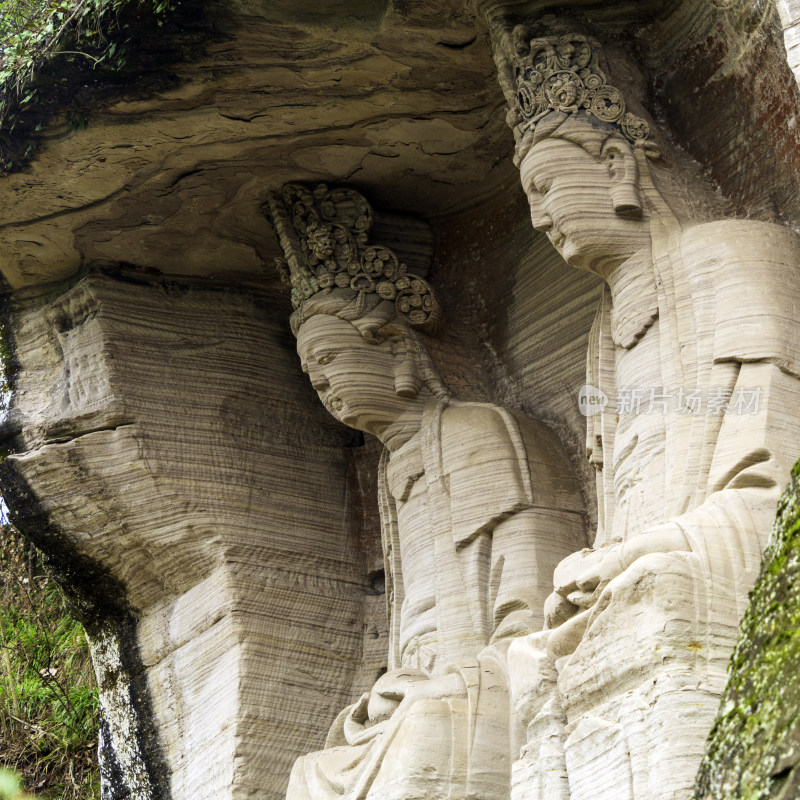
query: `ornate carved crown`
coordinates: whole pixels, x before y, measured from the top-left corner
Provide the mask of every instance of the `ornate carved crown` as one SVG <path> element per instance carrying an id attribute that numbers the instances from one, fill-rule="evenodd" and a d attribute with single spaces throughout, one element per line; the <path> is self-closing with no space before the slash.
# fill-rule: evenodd
<path id="1" fill-rule="evenodd" d="M 394 301 L 398 315 L 414 326 L 427 330 L 434 329 L 441 315 L 440 306 L 431 286 L 423 279 L 408 272 L 407 268 L 389 247 L 368 243 L 373 221 L 373 211 L 366 199 L 354 189 L 336 188 L 330 189 L 324 183 L 312 188 L 298 183 L 284 185 L 282 194 L 274 193 L 268 200 L 269 211 L 286 258 L 276 258 L 276 265 L 284 282 L 290 286 L 293 307 L 297 308 L 306 300 L 319 292 L 326 292 L 338 287 L 365 294 L 375 294 L 384 300 Z"/>
<path id="2" fill-rule="evenodd" d="M 607 77 L 598 64 L 597 45 L 580 33 L 529 39 L 528 29 L 517 25 L 512 34 L 514 56 L 511 63 L 516 94 L 509 115 L 509 122 L 513 128 L 521 128 L 520 133 L 533 129 L 540 120 L 552 111 L 557 111 L 574 114 L 582 110 L 602 121 L 615 125 L 631 143 L 643 142 L 649 135 L 649 123 L 627 111 L 621 92 L 607 82 Z"/>

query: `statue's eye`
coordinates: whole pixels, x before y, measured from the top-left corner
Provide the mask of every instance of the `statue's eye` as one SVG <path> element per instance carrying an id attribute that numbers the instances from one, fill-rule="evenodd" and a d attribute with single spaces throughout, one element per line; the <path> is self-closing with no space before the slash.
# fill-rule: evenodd
<path id="1" fill-rule="evenodd" d="M 327 353 L 320 356 L 317 360 L 320 365 L 326 365 L 332 362 L 336 357 L 337 353 Z"/>
<path id="2" fill-rule="evenodd" d="M 550 187 L 549 182 L 542 182 L 536 186 L 536 191 L 541 195 L 545 195 L 548 191 Z"/>

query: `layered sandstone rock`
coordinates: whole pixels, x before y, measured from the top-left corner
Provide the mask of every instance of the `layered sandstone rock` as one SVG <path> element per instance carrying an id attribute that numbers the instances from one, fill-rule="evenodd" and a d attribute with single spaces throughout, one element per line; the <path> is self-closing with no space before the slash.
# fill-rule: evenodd
<path id="1" fill-rule="evenodd" d="M 153 282 L 127 272 L 99 270 L 58 289 L 18 296 L 15 309 L 17 377 L 14 413 L 24 446 L 3 465 L 8 502 L 53 560 L 87 615 L 105 707 L 105 769 L 135 790 L 133 796 L 236 796 L 257 790 L 279 795 L 296 748 L 316 735 L 316 718 L 334 713 L 348 693 L 362 654 L 362 603 L 370 592 L 356 534 L 349 522 L 348 453 L 360 440 L 328 424 L 308 401 L 308 391 L 297 374 L 286 330 L 264 313 L 264 294 L 256 288 Z"/>
<path id="2" fill-rule="evenodd" d="M 671 158 L 662 173 L 670 191 L 689 186 L 680 211 L 691 219 L 756 219 L 661 248 L 703 269 L 723 322 L 720 343 L 704 352 L 717 377 L 735 361 L 770 397 L 765 424 L 746 425 L 724 441 L 713 424 L 703 432 L 685 427 L 677 452 L 702 506 L 697 464 L 716 454 L 715 473 L 732 480 L 752 466 L 769 463 L 769 481 L 762 476 L 734 489 L 772 491 L 793 457 L 762 458 L 765 443 L 796 447 L 792 313 L 771 298 L 792 297 L 766 282 L 792 264 L 788 230 L 766 223 L 798 224 L 798 91 L 786 61 L 778 15 L 771 4 L 479 2 L 226 2 L 203 52 L 169 68 L 175 78 L 149 95 L 99 101 L 85 130 L 65 132 L 62 119 L 43 130 L 40 154 L 0 186 L 0 267 L 11 290 L 5 312 L 8 346 L 17 365 L 12 408 L 3 429 L 13 453 L 2 466 L 3 489 L 18 523 L 49 555 L 88 621 L 104 696 L 104 765 L 108 798 L 278 798 L 283 796 L 296 757 L 322 749 L 329 726 L 390 664 L 381 550 L 377 445 L 328 417 L 303 375 L 288 323 L 291 306 L 270 263 L 281 252 L 261 207 L 287 181 L 346 183 L 363 192 L 376 207 L 375 241 L 390 247 L 440 294 L 445 325 L 425 344 L 442 382 L 463 403 L 485 403 L 540 422 L 561 448 L 591 534 L 620 486 L 589 438 L 578 400 L 588 363 L 605 384 L 636 361 L 635 380 L 664 382 L 678 353 L 701 347 L 683 325 L 687 304 L 653 326 L 652 297 L 644 282 L 630 281 L 627 309 L 641 323 L 623 349 L 640 355 L 619 367 L 598 344 L 611 334 L 603 275 L 576 272 L 563 261 L 541 224 L 537 233 L 513 161 L 513 144 L 492 50 L 498 34 L 524 20 L 586 29 L 604 47 L 607 73 Z M 665 729 L 681 728 L 686 674 L 674 685 L 656 650 L 640 648 L 641 671 L 623 674 L 630 651 L 584 647 L 572 671 L 572 759 L 566 784 L 562 765 L 548 789 L 535 773 L 533 742 L 553 744 L 550 766 L 563 763 L 562 735 L 530 720 L 535 669 L 521 652 L 516 693 L 528 746 L 515 777 L 518 796 L 590 797 L 599 784 L 609 797 L 655 797 L 640 763 L 630 789 L 618 729 L 668 755 L 642 722 L 642 707 L 664 709 Z M 704 695 L 702 721 L 691 728 L 692 752 L 679 753 L 681 781 L 696 767 L 730 648 L 737 599 L 747 590 L 736 571 L 712 643 L 677 630 L 674 617 L 642 614 L 619 637 L 655 641 L 668 621 L 671 663 L 695 659 L 688 672 Z M 638 474 L 646 474 L 649 516 L 674 517 L 686 488 L 676 461 L 672 483 L 653 487 L 664 453 L 643 457 Z M 635 688 L 636 704 L 614 697 L 597 724 L 598 663 L 620 667 L 612 693 Z M 752 532 L 743 558 L 749 575 L 767 527 L 731 524 Z M 705 297 L 685 275 L 660 296 Z M 657 331 L 677 320 L 681 334 L 654 345 Z M 713 279 L 725 246 L 737 267 Z M 680 611 L 692 627 L 699 606 L 689 599 Z M 539 597 L 553 590 L 552 575 L 536 579 Z M 702 582 L 671 586 L 684 599 Z M 589 425 L 589 434 L 607 436 L 614 425 Z M 662 678 L 650 696 L 640 688 L 653 676 Z M 664 576 L 654 567 L 641 580 L 657 584 Z"/>

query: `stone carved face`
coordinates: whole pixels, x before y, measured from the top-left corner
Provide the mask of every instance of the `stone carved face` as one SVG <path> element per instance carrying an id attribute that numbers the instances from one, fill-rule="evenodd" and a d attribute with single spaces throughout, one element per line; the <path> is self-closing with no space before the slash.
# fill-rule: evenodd
<path id="1" fill-rule="evenodd" d="M 645 237 L 649 238 L 647 220 L 641 218 L 641 208 L 630 202 L 625 206 L 618 200 L 620 196 L 635 197 L 638 192 L 636 161 L 629 146 L 617 139 L 609 139 L 596 157 L 574 142 L 558 138 L 547 138 L 534 145 L 520 165 L 522 183 L 530 204 L 532 224 L 535 229 L 546 234 L 555 248 L 568 264 L 579 269 L 603 275 L 636 252 Z"/>
<path id="2" fill-rule="evenodd" d="M 396 344 L 391 341 L 369 342 L 350 322 L 328 315 L 320 314 L 312 317 L 302 324 L 297 334 L 297 348 L 303 369 L 308 375 L 314 388 L 328 411 L 343 424 L 379 436 L 390 425 L 417 405 L 416 398 L 398 396 L 395 386 L 396 370 L 405 353 L 396 353 Z"/>

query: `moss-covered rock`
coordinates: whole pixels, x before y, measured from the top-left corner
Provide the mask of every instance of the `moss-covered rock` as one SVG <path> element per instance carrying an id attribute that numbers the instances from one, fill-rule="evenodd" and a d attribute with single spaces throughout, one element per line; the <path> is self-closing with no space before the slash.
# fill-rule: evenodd
<path id="1" fill-rule="evenodd" d="M 800 796 L 800 659 L 800 465 L 799 461 L 793 469 L 790 482 L 780 502 L 770 544 L 765 554 L 760 576 L 751 594 L 751 602 L 740 627 L 739 639 L 729 666 L 729 679 L 696 784 L 695 800 L 772 799 L 789 800 Z"/>

